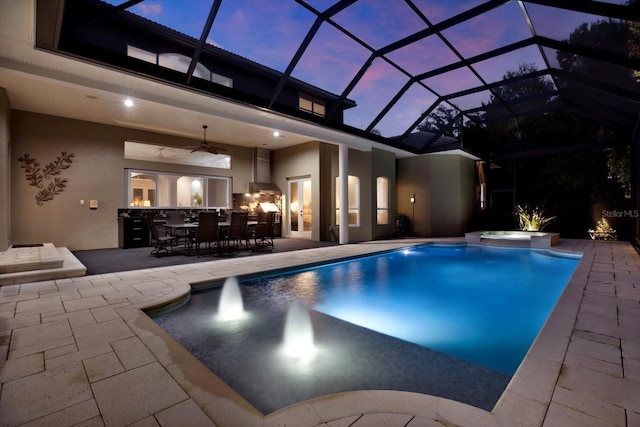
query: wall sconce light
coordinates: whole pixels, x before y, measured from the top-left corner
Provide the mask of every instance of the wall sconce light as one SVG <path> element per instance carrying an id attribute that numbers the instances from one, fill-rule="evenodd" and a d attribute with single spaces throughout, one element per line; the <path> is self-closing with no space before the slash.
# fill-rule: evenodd
<path id="1" fill-rule="evenodd" d="M 411 234 L 413 235 L 414 226 L 415 212 L 415 206 L 416 198 L 415 194 L 411 194 L 410 201 L 410 202 L 412 205 L 412 215 L 410 227 L 411 229 Z"/>

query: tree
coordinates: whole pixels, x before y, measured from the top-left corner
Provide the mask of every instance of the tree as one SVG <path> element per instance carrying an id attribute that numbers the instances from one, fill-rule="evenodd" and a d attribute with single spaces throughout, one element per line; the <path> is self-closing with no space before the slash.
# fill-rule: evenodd
<path id="1" fill-rule="evenodd" d="M 456 117 L 458 115 L 458 111 L 452 107 L 449 107 L 445 104 L 440 104 L 433 112 L 428 115 L 422 123 L 417 126 L 418 130 L 434 133 L 438 133 L 445 129 Z M 456 138 L 460 135 L 461 127 L 460 120 L 457 120 L 441 135 Z"/>
<path id="2" fill-rule="evenodd" d="M 544 77 L 540 76 L 523 79 L 520 78 L 536 72 L 537 68 L 535 64 L 520 64 L 517 70 L 507 71 L 503 76 L 502 80 L 505 81 L 505 85 L 499 86 L 494 89 L 488 104 L 493 104 L 500 101 L 508 104 L 521 102 L 523 100 L 528 100 L 543 107 L 548 103 L 552 99 L 543 95 L 546 93 L 550 93 L 554 91 L 554 86 L 552 82 Z M 517 79 L 516 81 L 508 82 L 512 79 Z"/>
<path id="3" fill-rule="evenodd" d="M 567 41 L 571 44 L 587 46 L 605 51 L 611 51 L 626 55 L 628 54 L 631 41 L 634 40 L 630 27 L 623 21 L 609 19 L 607 20 L 600 20 L 590 23 L 584 23 L 578 26 L 570 35 Z M 564 51 L 558 51 L 556 56 L 560 66 L 563 70 L 579 75 L 606 82 L 613 82 L 624 87 L 628 84 L 633 84 L 633 71 L 616 65 L 588 58 Z M 569 81 L 566 86 L 572 86 Z"/>
<path id="4" fill-rule="evenodd" d="M 559 219 L 550 226 L 568 237 L 584 237 L 587 230 L 593 227 L 593 216 L 595 211 L 614 206 L 624 209 L 626 205 L 623 192 L 609 176 L 625 177 L 623 157 L 616 151 L 603 151 L 604 147 L 612 147 L 621 138 L 612 131 L 605 129 L 601 124 L 570 112 L 562 111 L 547 111 L 546 107 L 557 101 L 553 91 L 553 82 L 545 77 L 532 77 L 527 80 L 526 76 L 536 71 L 535 66 L 524 64 L 504 75 L 504 79 L 512 82 L 499 87 L 486 105 L 488 121 L 485 130 L 491 145 L 490 152 L 502 154 L 503 159 L 497 161 L 501 169 L 497 171 L 492 171 L 488 179 L 493 189 L 505 189 L 512 188 L 515 192 L 516 203 L 543 206 Z M 497 112 L 505 104 L 540 108 L 541 113 L 500 121 Z M 591 146 L 591 150 L 582 147 Z"/>
<path id="5" fill-rule="evenodd" d="M 634 21 L 625 22 L 610 19 L 597 21 L 590 24 L 584 23 L 577 27 L 569 36 L 568 43 L 586 45 L 605 50 L 613 50 L 631 57 L 640 57 L 640 25 Z M 638 70 L 630 70 L 626 68 L 581 57 L 577 55 L 559 51 L 557 57 L 561 67 L 566 71 L 626 88 L 636 87 L 640 80 L 640 74 Z M 604 150 L 608 171 L 608 178 L 612 179 L 623 189 L 626 198 L 630 199 L 631 183 L 630 177 L 631 171 L 631 150 L 626 137 L 601 128 L 594 136 L 601 144 L 610 146 Z M 580 90 L 579 86 L 573 89 L 574 83 L 566 82 L 565 90 Z M 627 5 L 639 5 L 640 1 L 636 0 L 630 0 Z"/>
<path id="6" fill-rule="evenodd" d="M 626 199 L 630 199 L 631 195 L 631 148 L 629 144 L 621 147 L 611 147 L 604 149 L 607 157 L 607 164 L 609 172 L 608 177 L 615 180 L 624 190 Z"/>
<path id="7" fill-rule="evenodd" d="M 507 153 L 539 148 L 545 145 L 549 146 L 564 145 L 560 136 L 563 132 L 548 132 L 551 128 L 556 128 L 555 124 L 558 114 L 552 112 L 552 107 L 557 101 L 553 83 L 550 79 L 544 76 L 530 76 L 538 70 L 535 64 L 520 64 L 516 70 L 507 71 L 503 76 L 504 84 L 493 89 L 493 93 L 487 102 L 482 104 L 486 111 L 483 117 L 487 124 L 486 128 L 491 134 L 491 145 L 488 149 L 487 153 Z M 512 117 L 512 111 L 542 111 L 542 113 Z"/>
<path id="8" fill-rule="evenodd" d="M 634 21 L 630 21 L 629 24 L 630 37 L 628 43 L 629 53 L 630 57 L 635 58 L 640 58 L 640 22 Z M 636 82 L 640 82 L 640 70 L 633 70 L 633 77 L 635 78 Z"/>
<path id="9" fill-rule="evenodd" d="M 487 180 L 491 190 L 514 190 L 516 203 L 544 206 L 550 214 L 559 217 L 551 227 L 568 237 L 584 238 L 604 209 L 622 210 L 629 209 L 630 177 L 630 136 L 607 127 L 607 123 L 567 110 L 558 109 L 562 95 L 585 97 L 592 96 L 591 102 L 606 108 L 607 102 L 600 94 L 585 93 L 585 88 L 570 78 L 538 76 L 535 64 L 522 64 L 503 75 L 503 84 L 494 88 L 481 116 L 482 126 L 470 121 L 456 132 L 464 131 L 464 147 L 474 147 L 474 152 L 489 158 L 499 169 L 490 168 Z M 569 36 L 567 43 L 640 57 L 640 25 L 626 23 L 619 20 L 601 20 L 579 25 Z M 623 88 L 634 88 L 640 78 L 639 72 L 584 56 L 559 50 L 556 55 L 559 66 L 570 75 L 600 81 L 605 85 L 616 85 Z M 455 117 L 456 110 L 440 106 L 421 125 L 422 130 L 435 131 Z M 612 224 L 623 236 L 631 230 L 629 222 Z M 628 4 L 640 4 L 640 0 L 631 0 Z M 513 112 L 532 112 L 515 116 Z"/>

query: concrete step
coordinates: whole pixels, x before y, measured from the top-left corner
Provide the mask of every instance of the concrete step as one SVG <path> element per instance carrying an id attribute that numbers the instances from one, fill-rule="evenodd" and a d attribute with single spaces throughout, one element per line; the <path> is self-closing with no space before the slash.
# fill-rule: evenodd
<path id="1" fill-rule="evenodd" d="M 86 272 L 86 267 L 66 248 L 56 248 L 52 243 L 46 243 L 40 246 L 12 248 L 0 253 L 0 286 L 34 282 L 84 276 Z"/>
<path id="2" fill-rule="evenodd" d="M 49 242 L 45 244 L 17 246 L 13 246 L 6 251 L 0 253 L 0 274 L 27 271 L 60 268 L 63 266 L 64 260 L 55 246 Z"/>

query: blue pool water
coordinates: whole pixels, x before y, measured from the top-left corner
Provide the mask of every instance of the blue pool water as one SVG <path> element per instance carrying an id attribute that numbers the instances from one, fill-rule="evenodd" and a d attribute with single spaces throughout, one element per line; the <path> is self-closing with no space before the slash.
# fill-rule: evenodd
<path id="1" fill-rule="evenodd" d="M 309 306 L 318 311 L 354 324 L 454 356 L 509 374 L 514 373 L 551 311 L 579 262 L 579 256 L 560 256 L 551 252 L 466 245 L 426 245 L 405 250 L 315 268 L 302 272 L 269 279 L 275 287 L 309 289 L 309 294 L 301 296 Z M 251 285 L 264 285 L 264 279 L 245 283 Z"/>
<path id="2" fill-rule="evenodd" d="M 240 321 L 222 322 L 216 316 L 222 288 L 216 287 L 195 293 L 183 307 L 154 316 L 154 320 L 197 358 L 263 413 L 269 413 L 285 406 L 318 396 L 353 390 L 376 389 L 412 391 L 453 399 L 488 410 L 492 409 L 548 316 L 578 263 L 580 257 L 555 255 L 551 252 L 462 245 L 426 245 L 277 275 L 265 276 L 243 281 L 241 288 L 246 314 Z M 301 301 L 310 309 L 316 352 L 312 359 L 294 360 L 281 352 L 287 310 L 293 301 Z"/>

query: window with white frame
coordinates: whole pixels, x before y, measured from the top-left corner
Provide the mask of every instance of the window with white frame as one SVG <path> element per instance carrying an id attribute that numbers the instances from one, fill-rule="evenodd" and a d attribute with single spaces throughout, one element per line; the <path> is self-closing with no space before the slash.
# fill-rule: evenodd
<path id="1" fill-rule="evenodd" d="M 200 151 L 195 151 L 178 147 L 141 143 L 129 141 L 124 141 L 124 155 L 125 159 L 138 160 L 153 162 L 188 165 L 220 169 L 231 169 L 231 156 L 226 154 L 216 154 Z"/>
<path id="2" fill-rule="evenodd" d="M 359 226 L 359 189 L 360 179 L 357 177 L 349 175 L 348 178 L 348 222 L 349 226 Z M 340 226 L 340 177 L 336 177 L 336 224 Z"/>
<path id="3" fill-rule="evenodd" d="M 128 205 L 132 207 L 155 207 L 174 208 L 178 207 L 193 208 L 206 208 L 227 209 L 231 204 L 231 179 L 227 177 L 195 176 L 157 172 L 153 171 L 127 170 L 128 196 Z"/>
<path id="4" fill-rule="evenodd" d="M 389 179 L 386 177 L 376 177 L 376 221 L 377 225 L 385 225 L 389 224 L 389 193 L 388 189 L 389 185 Z"/>

